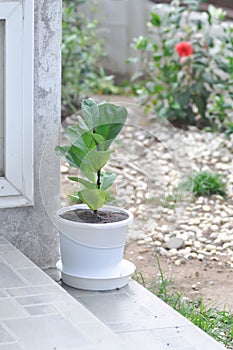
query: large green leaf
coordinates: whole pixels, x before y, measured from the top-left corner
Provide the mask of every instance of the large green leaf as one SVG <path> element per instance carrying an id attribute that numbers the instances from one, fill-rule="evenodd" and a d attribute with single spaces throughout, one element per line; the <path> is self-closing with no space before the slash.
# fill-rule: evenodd
<path id="1" fill-rule="evenodd" d="M 106 150 L 110 145 L 111 143 L 116 137 L 121 130 L 127 118 L 127 111 L 124 107 L 120 106 L 117 106 L 109 103 L 105 103 L 100 105 L 99 106 L 99 120 L 98 125 L 95 130 L 97 134 L 101 135 L 104 139 L 109 141 L 106 145 Z"/>
<path id="2" fill-rule="evenodd" d="M 91 149 L 95 148 L 97 144 L 99 144 L 104 145 L 105 139 L 100 135 L 99 135 L 90 130 L 82 129 L 79 124 L 77 124 L 67 128 L 65 135 L 72 145 L 74 145 L 85 152 L 86 153 L 88 153 Z"/>
<path id="3" fill-rule="evenodd" d="M 114 173 L 110 172 L 101 172 L 101 187 L 99 187 L 103 190 L 106 190 L 111 187 L 116 178 L 116 175 Z"/>
<path id="4" fill-rule="evenodd" d="M 112 103 L 105 103 L 98 105 L 91 99 L 87 99 L 82 101 L 82 109 L 84 116 L 84 123 L 90 131 L 91 130 L 94 134 L 102 136 L 103 138 L 102 142 L 98 141 L 99 145 L 101 142 L 105 146 L 101 148 L 104 149 L 107 150 L 111 143 L 115 138 L 118 134 L 122 128 L 126 120 L 127 116 L 127 111 L 124 107 L 111 104 Z"/>
<path id="5" fill-rule="evenodd" d="M 84 203 L 88 205 L 88 207 L 92 210 L 96 210 L 100 208 L 104 205 L 106 195 L 104 191 L 100 189 L 85 189 L 78 192 L 79 197 Z"/>
<path id="6" fill-rule="evenodd" d="M 86 171 L 86 169 L 88 169 L 93 172 L 97 172 L 97 171 L 101 170 L 108 161 L 112 152 L 110 151 L 99 151 L 95 149 L 93 149 L 86 155 L 81 164 L 80 169 Z"/>
<path id="7" fill-rule="evenodd" d="M 80 149 L 75 146 L 63 145 L 65 146 L 57 146 L 55 149 L 57 155 L 61 158 L 67 161 L 72 167 L 79 168 L 83 160 L 83 156 L 84 158 L 86 154 L 86 152 Z"/>
<path id="8" fill-rule="evenodd" d="M 92 99 L 90 98 L 88 99 L 84 99 L 82 102 L 82 109 L 84 116 L 84 117 L 86 124 L 90 130 L 94 130 L 97 125 L 98 125 L 99 117 L 99 108 L 98 104 Z"/>
<path id="9" fill-rule="evenodd" d="M 90 182 L 82 178 L 78 177 L 74 177 L 70 176 L 72 177 L 67 177 L 72 181 L 74 181 L 79 183 L 85 187 L 87 189 L 93 189 L 97 188 L 97 184 L 92 182 Z"/>

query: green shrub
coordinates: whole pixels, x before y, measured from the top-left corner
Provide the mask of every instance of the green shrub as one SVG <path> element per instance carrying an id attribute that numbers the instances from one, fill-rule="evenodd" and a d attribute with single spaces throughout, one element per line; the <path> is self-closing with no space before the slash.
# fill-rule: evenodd
<path id="1" fill-rule="evenodd" d="M 177 126 L 196 125 L 201 128 L 206 127 L 219 130 L 227 130 L 227 124 L 232 122 L 233 90 L 233 61 L 232 57 L 233 47 L 233 30 L 227 25 L 222 23 L 225 17 L 224 11 L 209 4 L 208 12 L 200 12 L 200 0 L 175 0 L 168 4 L 156 4 L 150 18 L 148 36 L 135 39 L 134 47 L 141 52 L 142 71 L 131 77 L 134 82 L 133 90 L 139 95 L 141 104 L 145 105 L 147 109 L 152 109 L 161 116 L 166 118 Z"/>
<path id="2" fill-rule="evenodd" d="M 96 93 L 114 93 L 116 89 L 113 84 L 114 77 L 111 75 L 107 76 L 99 63 L 100 58 L 105 54 L 104 45 L 104 41 L 97 37 L 98 27 L 98 21 L 85 17 L 79 5 L 89 2 L 86 0 L 77 0 L 69 1 L 67 0 L 63 2 L 63 19 L 62 26 L 63 30 L 62 49 L 62 101 L 63 115 L 67 115 L 79 109 L 81 99 Z M 91 9 L 89 6 L 89 11 L 95 11 L 93 4 Z"/>
<path id="3" fill-rule="evenodd" d="M 214 194 L 220 195 L 222 196 L 226 196 L 226 184 L 223 179 L 223 178 L 224 177 L 217 173 L 212 173 L 205 171 L 200 171 L 202 172 L 197 172 L 190 176 L 187 181 L 182 184 L 182 185 L 185 189 L 190 191 L 196 196 L 210 196 Z"/>

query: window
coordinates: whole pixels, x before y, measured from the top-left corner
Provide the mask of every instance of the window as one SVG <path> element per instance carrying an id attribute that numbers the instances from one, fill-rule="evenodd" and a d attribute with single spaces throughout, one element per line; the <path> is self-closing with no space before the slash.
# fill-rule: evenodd
<path id="1" fill-rule="evenodd" d="M 0 208 L 24 206 L 33 204 L 33 38 L 33 0 L 23 0 L 13 1 L 1 0 L 0 3 Z"/>
<path id="2" fill-rule="evenodd" d="M 0 20 L 0 177 L 4 176 L 4 49 L 5 45 L 4 40 L 5 21 L 4 20 Z"/>

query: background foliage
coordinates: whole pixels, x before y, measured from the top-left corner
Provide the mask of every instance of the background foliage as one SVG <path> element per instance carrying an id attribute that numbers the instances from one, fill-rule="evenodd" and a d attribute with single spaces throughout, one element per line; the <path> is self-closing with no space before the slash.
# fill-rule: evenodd
<path id="1" fill-rule="evenodd" d="M 233 94 L 233 76 L 232 72 L 233 66 L 233 41 L 232 37 L 233 29 L 228 25 L 222 23 L 225 17 L 225 12 L 210 5 L 207 12 L 201 12 L 199 7 L 201 0 L 178 0 L 174 0 L 169 4 L 161 4 L 155 5 L 154 10 L 151 14 L 149 25 L 149 34 L 145 37 L 141 36 L 135 40 L 134 47 L 141 52 L 142 71 L 137 73 L 132 79 L 134 83 L 134 90 L 140 98 L 140 102 L 149 109 L 153 108 L 156 112 L 178 126 L 195 125 L 201 128 L 206 127 L 219 130 L 226 130 L 229 134 L 233 128 L 232 118 Z M 175 46 L 182 41 L 190 43 L 194 52 L 193 55 L 181 58 L 175 50 Z"/>
<path id="2" fill-rule="evenodd" d="M 104 56 L 105 52 L 103 39 L 98 37 L 98 21 L 91 18 L 91 15 L 86 16 L 83 12 L 81 5 L 85 5 L 89 0 L 75 0 L 71 1 L 67 0 L 63 2 L 63 18 L 62 27 L 63 31 L 62 46 L 62 112 L 63 116 L 68 115 L 80 108 L 80 102 L 82 98 L 92 95 L 94 93 L 114 93 L 116 89 L 113 84 L 113 75 L 106 75 L 100 64 L 100 58 Z M 88 4 L 88 11 L 94 14 L 96 9 L 95 5 Z"/>

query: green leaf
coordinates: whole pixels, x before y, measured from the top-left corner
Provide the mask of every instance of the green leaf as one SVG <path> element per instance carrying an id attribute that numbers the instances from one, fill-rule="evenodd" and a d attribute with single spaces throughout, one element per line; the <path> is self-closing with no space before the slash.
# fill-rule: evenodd
<path id="1" fill-rule="evenodd" d="M 98 125 L 99 115 L 99 108 L 98 104 L 92 99 L 90 98 L 88 99 L 84 99 L 82 102 L 82 109 L 84 116 L 85 121 L 89 129 L 93 130 L 95 127 L 97 122 Z"/>
<path id="2" fill-rule="evenodd" d="M 91 150 L 91 149 L 96 147 L 96 140 L 94 136 L 93 135 L 92 131 L 88 130 L 86 130 L 80 127 L 80 122 L 79 124 L 73 125 L 67 128 L 66 133 L 65 131 L 65 136 L 69 141 L 72 145 L 74 145 L 86 153 Z"/>
<path id="3" fill-rule="evenodd" d="M 86 171 L 86 169 L 87 169 L 92 172 L 96 172 L 102 169 L 104 166 L 108 161 L 112 152 L 110 151 L 99 151 L 95 149 L 94 149 L 90 151 L 83 160 L 82 165 L 81 163 L 80 169 Z"/>
<path id="4" fill-rule="evenodd" d="M 151 24 L 157 27 L 160 27 L 161 23 L 161 19 L 159 15 L 155 13 L 151 13 Z"/>
<path id="5" fill-rule="evenodd" d="M 139 39 L 138 37 L 135 45 L 136 49 L 142 50 L 146 51 L 144 50 L 147 50 L 149 42 L 150 41 L 146 38 L 142 36 L 139 37 Z"/>
<path id="6" fill-rule="evenodd" d="M 72 181 L 73 181 L 77 182 L 81 184 L 87 189 L 93 189 L 97 188 L 97 185 L 94 183 L 88 181 L 82 178 L 78 177 L 74 177 L 70 176 L 72 177 L 67 177 Z"/>
<path id="7" fill-rule="evenodd" d="M 80 199 L 81 199 L 83 203 L 87 204 L 90 209 L 92 210 L 96 210 L 100 208 L 104 205 L 106 195 L 104 191 L 100 189 L 85 189 L 78 192 L 78 195 Z"/>
<path id="8" fill-rule="evenodd" d="M 94 133 L 93 132 L 92 136 L 96 143 L 96 145 L 102 146 L 100 145 L 104 146 L 105 139 L 104 141 L 104 139 L 101 135 Z"/>
<path id="9" fill-rule="evenodd" d="M 79 204 L 83 203 L 81 199 L 80 200 L 79 196 L 77 192 L 73 192 L 75 193 L 68 195 L 69 200 L 70 198 L 71 203 L 75 204 Z"/>
<path id="10" fill-rule="evenodd" d="M 84 151 L 80 149 L 75 146 L 72 146 L 66 145 L 64 146 L 57 146 L 55 149 L 57 155 L 61 158 L 65 160 L 69 163 L 69 165 L 76 168 L 80 168 L 82 162 L 84 156 L 85 158 L 86 152 L 82 152 Z"/>
<path id="11" fill-rule="evenodd" d="M 107 141 L 105 145 L 105 150 L 109 147 L 111 143 L 116 137 L 121 130 L 127 118 L 127 110 L 123 106 L 119 106 L 108 103 L 104 103 L 104 104 L 99 105 L 99 118 L 98 125 L 95 129 L 96 133 L 100 135 Z"/>
<path id="12" fill-rule="evenodd" d="M 155 54 L 154 53 L 153 58 L 155 62 L 160 61 L 160 59 L 164 56 L 161 54 Z"/>
<path id="13" fill-rule="evenodd" d="M 116 175 L 114 173 L 110 172 L 101 172 L 101 188 L 102 190 L 106 190 L 111 187 L 116 178 Z"/>

